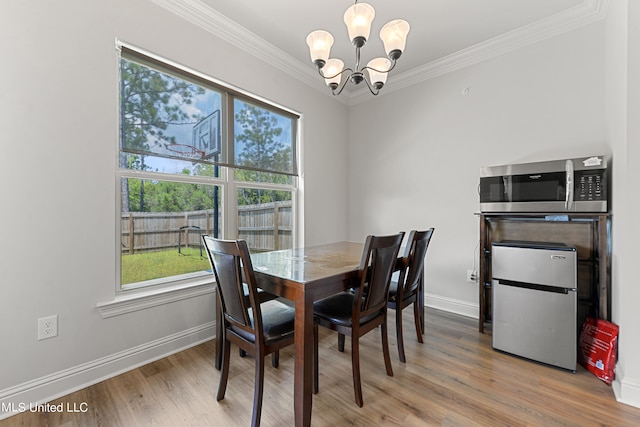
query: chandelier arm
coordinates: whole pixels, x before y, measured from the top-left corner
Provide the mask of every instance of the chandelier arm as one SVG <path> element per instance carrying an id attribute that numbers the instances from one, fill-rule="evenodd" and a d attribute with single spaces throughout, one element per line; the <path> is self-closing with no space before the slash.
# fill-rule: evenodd
<path id="1" fill-rule="evenodd" d="M 389 68 L 387 72 L 389 72 L 395 68 L 397 61 L 397 59 L 395 58 L 393 59 L 392 60 L 392 64 L 390 68 Z"/>
<path id="2" fill-rule="evenodd" d="M 323 73 L 321 68 L 318 68 L 318 71 L 321 77 L 322 77 L 325 79 L 331 79 L 343 74 L 348 71 L 353 74 L 353 70 L 350 68 L 345 68 L 340 72 L 332 76 L 325 76 Z M 344 80 L 348 80 L 348 78 Z"/>
<path id="3" fill-rule="evenodd" d="M 370 92 L 375 96 L 377 96 L 378 95 L 380 90 L 373 87 L 364 73 L 363 74 L 363 79 Z M 364 67 L 367 68 L 369 67 Z"/>
<path id="4" fill-rule="evenodd" d="M 343 79 L 342 82 L 339 87 L 335 88 L 331 88 L 332 93 L 335 97 L 336 96 L 340 95 L 346 86 L 346 85 L 350 79 L 350 75 L 349 77 Z M 349 68 L 348 68 L 339 73 L 341 74 L 348 70 L 352 73 L 354 72 Z"/>
<path id="5" fill-rule="evenodd" d="M 368 66 L 363 67 L 361 71 L 363 71 L 369 69 L 379 73 L 388 73 L 394 69 L 396 64 L 396 60 L 392 60 L 392 63 L 391 68 L 390 66 L 388 70 L 379 70 L 375 68 Z"/>

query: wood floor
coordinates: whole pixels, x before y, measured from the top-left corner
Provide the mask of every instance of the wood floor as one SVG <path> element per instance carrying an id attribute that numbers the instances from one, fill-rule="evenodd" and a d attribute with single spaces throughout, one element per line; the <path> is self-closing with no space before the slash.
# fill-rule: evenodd
<path id="1" fill-rule="evenodd" d="M 610 388 L 580 366 L 576 374 L 530 362 L 492 350 L 490 333 L 478 334 L 476 320 L 427 309 L 425 343 L 420 345 L 415 338 L 410 310 L 404 310 L 407 365 L 398 361 L 393 315 L 389 316 L 391 352 L 394 376 L 386 377 L 378 329 L 361 338 L 361 355 L 364 407 L 359 409 L 354 402 L 351 372 L 350 348 L 348 342 L 344 353 L 337 352 L 337 334 L 320 329 L 320 391 L 313 399 L 312 426 L 588 426 L 640 426 L 640 409 L 617 403 Z M 231 370 L 225 399 L 219 403 L 214 400 L 220 374 L 213 367 L 214 356 L 212 343 L 208 342 L 66 396 L 50 404 L 64 404 L 64 413 L 22 413 L 0 422 L 1 427 L 24 426 L 217 426 L 250 426 L 254 381 L 253 361 L 250 357 L 240 358 L 237 351 L 232 351 Z M 262 426 L 293 426 L 293 346 L 281 352 L 279 369 L 267 365 L 265 380 Z M 82 409 L 87 412 L 66 412 L 66 407 Z"/>

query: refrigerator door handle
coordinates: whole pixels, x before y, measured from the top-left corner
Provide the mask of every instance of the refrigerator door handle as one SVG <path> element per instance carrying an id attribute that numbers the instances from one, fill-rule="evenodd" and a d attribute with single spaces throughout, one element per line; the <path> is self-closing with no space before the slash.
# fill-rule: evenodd
<path id="1" fill-rule="evenodd" d="M 522 288 L 540 291 L 547 292 L 568 294 L 570 292 L 574 292 L 578 290 L 575 288 L 567 288 L 563 287 L 522 282 L 496 278 L 494 278 L 500 285 Z"/>

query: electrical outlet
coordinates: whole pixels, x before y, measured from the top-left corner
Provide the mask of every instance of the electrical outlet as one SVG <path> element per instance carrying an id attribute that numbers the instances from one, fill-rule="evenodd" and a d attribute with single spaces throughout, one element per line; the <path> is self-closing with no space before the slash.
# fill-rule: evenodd
<path id="1" fill-rule="evenodd" d="M 467 282 L 472 283 L 476 283 L 478 279 L 478 275 L 476 270 L 467 270 Z"/>
<path id="2" fill-rule="evenodd" d="M 52 316 L 46 317 L 38 319 L 38 340 L 41 340 L 58 336 L 58 315 L 54 315 Z"/>

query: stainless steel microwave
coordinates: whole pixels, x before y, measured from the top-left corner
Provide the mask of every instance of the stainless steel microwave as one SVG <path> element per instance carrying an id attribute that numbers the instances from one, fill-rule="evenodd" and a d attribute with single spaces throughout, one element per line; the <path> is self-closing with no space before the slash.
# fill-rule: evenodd
<path id="1" fill-rule="evenodd" d="M 482 167 L 480 171 L 480 182 L 479 187 L 481 212 L 608 212 L 608 192 L 607 155 L 580 158 L 498 166 Z"/>

